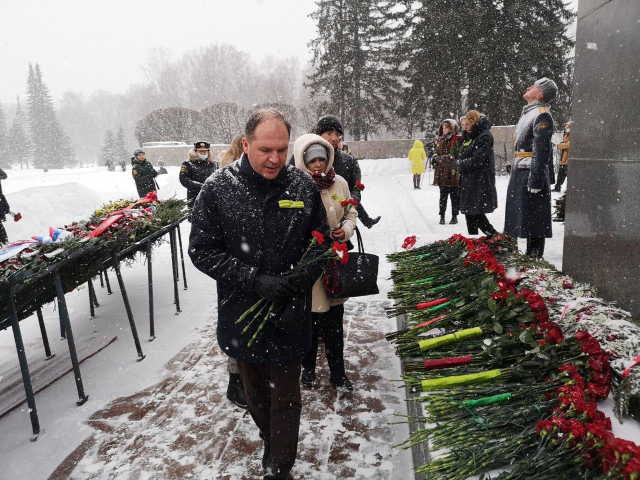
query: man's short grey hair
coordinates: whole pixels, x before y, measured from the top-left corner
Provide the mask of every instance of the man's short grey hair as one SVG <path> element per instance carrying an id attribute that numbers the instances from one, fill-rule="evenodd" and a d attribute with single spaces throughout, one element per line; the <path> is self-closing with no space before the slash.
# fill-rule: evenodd
<path id="1" fill-rule="evenodd" d="M 251 114 L 245 125 L 245 130 L 244 134 L 246 138 L 252 140 L 255 136 L 255 131 L 259 124 L 264 121 L 273 120 L 280 120 L 286 127 L 290 138 L 291 134 L 291 125 L 282 112 L 276 109 L 271 108 L 267 109 L 260 109 Z"/>

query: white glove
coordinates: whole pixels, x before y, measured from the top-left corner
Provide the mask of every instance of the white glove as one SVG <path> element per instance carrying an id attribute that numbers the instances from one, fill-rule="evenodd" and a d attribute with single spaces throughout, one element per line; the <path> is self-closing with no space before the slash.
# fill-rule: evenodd
<path id="1" fill-rule="evenodd" d="M 534 194 L 538 193 L 542 191 L 542 189 L 535 189 L 529 188 L 528 190 L 529 192 Z"/>

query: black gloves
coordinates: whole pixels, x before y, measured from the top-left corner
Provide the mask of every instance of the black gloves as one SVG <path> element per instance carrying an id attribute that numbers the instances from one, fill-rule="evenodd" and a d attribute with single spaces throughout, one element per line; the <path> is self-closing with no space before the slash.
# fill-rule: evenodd
<path id="1" fill-rule="evenodd" d="M 273 302 L 276 306 L 281 305 L 283 306 L 292 301 L 295 297 L 299 296 L 301 291 L 298 286 L 294 285 L 287 279 L 289 277 L 280 278 L 276 276 L 267 274 L 259 274 L 255 279 L 253 289 L 254 292 L 261 297 Z"/>
<path id="2" fill-rule="evenodd" d="M 299 292 L 299 296 L 303 296 L 308 289 L 311 285 L 311 280 L 310 275 L 304 271 L 302 272 L 289 274 L 284 276 L 283 279 L 285 280 Z"/>
<path id="3" fill-rule="evenodd" d="M 285 306 L 276 307 L 269 318 L 270 323 L 276 327 L 285 330 L 292 329 L 297 326 L 304 317 L 305 309 L 305 298 L 296 298 Z"/>

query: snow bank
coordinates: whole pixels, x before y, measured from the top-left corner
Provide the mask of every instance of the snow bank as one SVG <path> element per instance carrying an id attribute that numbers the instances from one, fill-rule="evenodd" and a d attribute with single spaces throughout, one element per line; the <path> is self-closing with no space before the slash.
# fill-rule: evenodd
<path id="1" fill-rule="evenodd" d="M 23 217 L 19 222 L 14 222 L 9 216 L 5 226 L 10 240 L 14 241 L 31 238 L 31 236 L 48 234 L 49 227 L 61 227 L 66 223 L 75 220 L 87 219 L 97 206 L 101 204 L 101 198 L 95 191 L 80 183 L 67 183 L 60 185 L 29 188 L 6 196 L 14 212 L 20 212 Z"/>
<path id="2" fill-rule="evenodd" d="M 107 202 L 125 198 L 134 199 L 138 198 L 130 168 L 125 171 L 108 172 L 105 168 L 95 167 L 57 170 L 46 172 L 39 170 L 12 170 L 8 172 L 9 178 L 1 183 L 13 212 L 20 212 L 23 216 L 22 220 L 15 222 L 9 217 L 5 225 L 10 241 L 27 239 L 35 235 L 48 234 L 48 227 L 60 227 L 75 220 L 86 220 L 98 207 Z M 174 196 L 186 198 L 186 190 L 179 182 L 178 173 L 180 167 L 168 167 L 168 175 L 157 176 L 159 186 L 158 197 L 163 200 Z"/>

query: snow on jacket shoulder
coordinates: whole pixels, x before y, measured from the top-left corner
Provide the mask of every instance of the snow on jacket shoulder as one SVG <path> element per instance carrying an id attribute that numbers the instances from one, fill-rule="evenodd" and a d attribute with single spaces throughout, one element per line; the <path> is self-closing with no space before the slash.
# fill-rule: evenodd
<path id="1" fill-rule="evenodd" d="M 336 174 L 334 183 L 329 189 L 321 189 L 320 193 L 330 230 L 337 227 L 344 214 L 344 208 L 336 197 L 343 200 L 347 200 L 351 197 L 348 184 L 341 176 Z M 304 152 L 311 144 L 320 143 L 329 151 L 329 159 L 325 172 L 329 172 L 333 165 L 334 151 L 330 144 L 320 136 L 313 134 L 307 134 L 298 138 L 294 144 L 294 161 L 296 167 L 310 176 L 311 172 L 305 165 L 303 159 Z M 349 299 L 345 298 L 337 299 L 327 297 L 322 278 L 316 281 L 313 287 L 313 298 L 312 311 L 315 313 L 328 311 L 331 306 L 343 304 Z M 345 243 L 354 235 L 358 214 L 356 208 L 351 207 L 342 226 L 346 236 L 340 243 Z"/>

